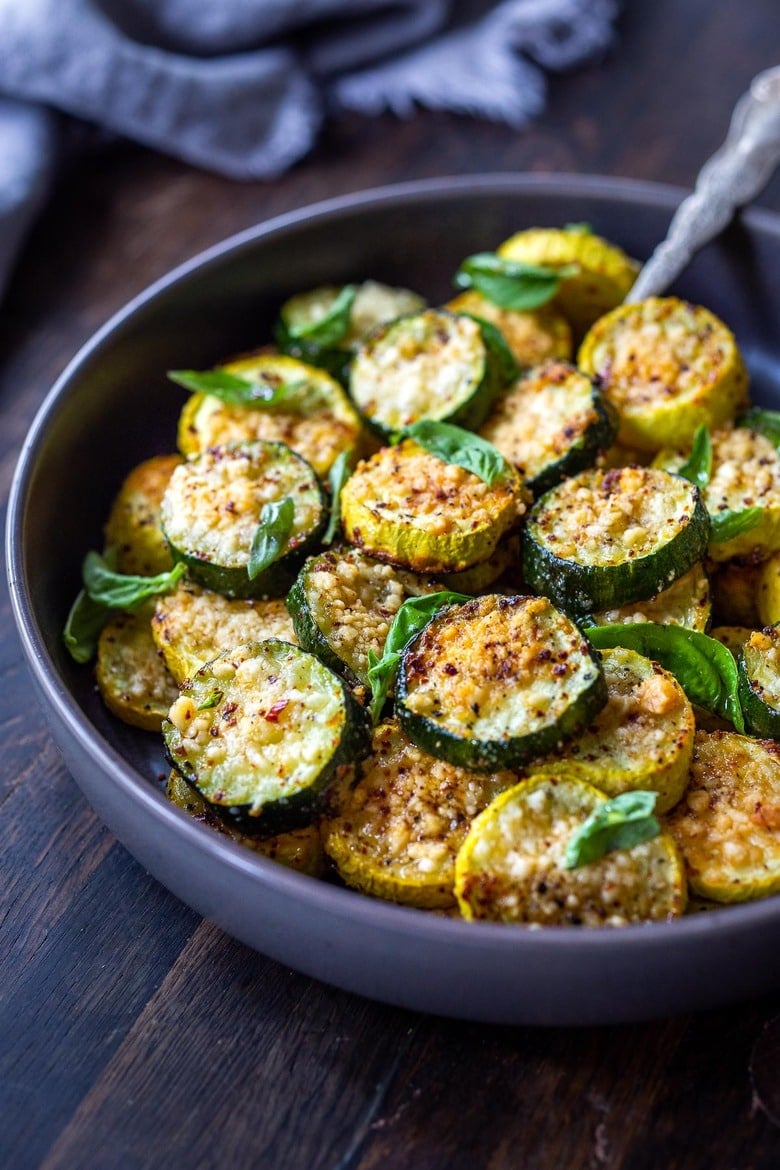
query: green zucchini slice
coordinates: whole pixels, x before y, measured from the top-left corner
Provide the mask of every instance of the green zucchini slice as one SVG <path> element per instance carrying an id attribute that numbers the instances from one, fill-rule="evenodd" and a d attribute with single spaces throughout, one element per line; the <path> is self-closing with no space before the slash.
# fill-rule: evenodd
<path id="1" fill-rule="evenodd" d="M 161 503 L 161 523 L 174 559 L 185 563 L 192 578 L 204 586 L 233 597 L 279 596 L 287 591 L 305 557 L 317 543 L 327 521 L 327 508 L 323 489 L 311 466 L 284 444 L 259 440 L 211 448 L 176 468 Z M 249 573 L 251 549 L 266 508 L 283 506 L 285 500 L 292 500 L 294 509 L 290 526 L 280 537 L 280 546 L 273 561 L 252 577 Z"/>
<path id="2" fill-rule="evenodd" d="M 544 306 L 534 311 L 521 311 L 501 308 L 472 288 L 463 292 L 447 303 L 445 308 L 452 312 L 466 314 L 485 321 L 499 329 L 519 367 L 525 369 L 540 365 L 550 359 L 570 360 L 573 350 L 571 328 L 563 315 L 549 306 Z"/>
<path id="3" fill-rule="evenodd" d="M 260 838 L 239 832 L 214 813 L 202 796 L 173 768 L 166 783 L 165 794 L 172 804 L 215 831 L 227 836 L 237 843 L 288 868 L 315 877 L 322 877 L 325 869 L 325 859 L 318 825 L 311 825 L 267 838 Z"/>
<path id="4" fill-rule="evenodd" d="M 168 669 L 179 684 L 189 678 L 202 666 L 233 645 L 276 638 L 295 644 L 296 638 L 292 622 L 283 599 L 251 599 L 229 598 L 212 590 L 205 589 L 194 582 L 185 580 L 172 592 L 158 598 L 151 621 L 151 629 L 154 642 Z"/>
<path id="5" fill-rule="evenodd" d="M 455 905 L 454 886 L 455 857 L 473 818 L 502 790 L 514 782 L 513 772 L 476 774 L 428 755 L 404 736 L 395 722 L 388 721 L 375 728 L 371 757 L 364 763 L 360 780 L 355 785 L 341 784 L 328 799 L 329 809 L 323 824 L 324 847 L 345 883 L 368 894 L 421 908 L 442 908 Z"/>
<path id="6" fill-rule="evenodd" d="M 504 596 L 493 594 L 441 610 L 404 652 L 396 689 L 396 714 L 405 733 L 426 752 L 460 766 L 481 771 L 514 768 L 555 749 L 567 737 L 587 726 L 608 700 L 606 686 L 599 659 L 577 626 L 543 597 Z"/>
<path id="7" fill-rule="evenodd" d="M 722 903 L 742 902 L 780 892 L 780 744 L 770 740 L 758 740 L 726 731 L 700 732 L 696 734 L 694 756 L 688 786 L 682 801 L 664 818 L 665 826 L 677 843 L 685 861 L 690 887 L 695 894 Z"/>
<path id="8" fill-rule="evenodd" d="M 593 614 L 593 623 L 598 625 L 650 622 L 665 625 L 677 625 L 703 633 L 708 631 L 712 608 L 709 579 L 702 564 L 699 563 L 667 588 L 649 598 Z"/>
<path id="9" fill-rule="evenodd" d="M 684 912 L 686 897 L 685 877 L 679 854 L 670 837 L 663 833 L 630 848 L 608 852 L 599 859 L 573 869 L 565 867 L 566 846 L 573 835 L 608 797 L 568 771 L 564 765 L 529 778 L 504 792 L 476 818 L 457 857 L 455 890 L 463 916 L 470 920 L 486 920 L 518 925 L 599 927 L 676 918 Z"/>
<path id="10" fill-rule="evenodd" d="M 413 440 L 405 440 L 396 446 L 383 448 L 369 459 L 360 463 L 341 492 L 342 525 L 346 540 L 374 557 L 422 573 L 456 573 L 492 558 L 500 540 L 514 528 L 525 509 L 522 480 L 512 470 L 490 487 L 476 475 L 425 450 Z"/>
<path id="11" fill-rule="evenodd" d="M 338 312 L 337 302 L 349 286 L 322 286 L 294 296 L 283 304 L 275 331 L 276 342 L 282 352 L 327 370 L 342 382 L 346 382 L 350 363 L 355 350 L 364 337 L 377 327 L 400 316 L 424 310 L 426 303 L 423 297 L 407 289 L 394 287 L 369 279 L 353 287 L 354 297 L 346 313 L 339 314 L 340 325 L 327 331 L 334 337 L 341 333 L 337 340 L 318 340 L 323 324 Z"/>
<path id="12" fill-rule="evenodd" d="M 479 434 L 490 442 L 517 468 L 532 493 L 538 495 L 559 483 L 565 478 L 594 465 L 600 453 L 611 445 L 617 433 L 617 416 L 593 381 L 566 362 L 552 361 L 530 371 L 503 394 L 480 429 Z"/>
<path id="13" fill-rule="evenodd" d="M 199 669 L 190 681 L 185 683 L 162 729 L 166 750 L 172 765 L 199 791 L 206 801 L 240 831 L 271 835 L 308 824 L 319 809 L 321 792 L 342 767 L 353 768 L 370 749 L 370 734 L 366 713 L 349 694 L 342 681 L 314 656 L 279 639 L 244 644 L 226 652 Z"/>
<path id="14" fill-rule="evenodd" d="M 150 620 L 153 603 L 149 603 L 136 613 L 116 613 L 102 629 L 98 642 L 96 666 L 96 681 L 102 699 L 109 710 L 124 722 L 148 731 L 159 731 L 171 705 L 178 697 L 178 689 L 175 681 L 158 655 L 151 633 Z"/>
<path id="15" fill-rule="evenodd" d="M 369 335 L 357 351 L 350 370 L 349 391 L 359 410 L 380 437 L 387 440 L 405 427 L 424 418 L 451 422 L 473 430 L 483 421 L 503 383 L 501 364 L 475 318 L 442 310 L 429 309 L 421 313 L 405 316 L 380 327 Z"/>
<path id="16" fill-rule="evenodd" d="M 524 535 L 523 563 L 525 579 L 532 588 L 545 593 L 571 613 L 599 612 L 658 594 L 703 559 L 709 537 L 710 521 L 697 487 L 681 477 L 652 468 L 630 467 L 584 471 L 541 496 L 531 511 Z"/>
<path id="17" fill-rule="evenodd" d="M 341 385 L 321 369 L 284 355 L 258 353 L 227 363 L 222 370 L 268 390 L 269 400 L 257 399 L 251 406 L 228 404 L 214 394 L 194 393 L 185 403 L 178 425 L 178 445 L 183 455 L 192 456 L 212 447 L 256 439 L 283 442 L 310 463 L 318 475 L 326 476 L 336 458 L 343 452 L 359 448 L 363 441 L 362 421 Z"/>
<path id="18" fill-rule="evenodd" d="M 770 625 L 762 630 L 753 631 L 744 642 L 738 657 L 739 685 L 739 697 L 748 731 L 755 736 L 776 739 L 780 739 L 780 630 Z"/>
<path id="19" fill-rule="evenodd" d="M 602 652 L 602 662 L 607 685 L 608 701 L 587 729 L 566 742 L 560 754 L 567 773 L 583 779 L 611 797 L 633 790 L 654 791 L 658 793 L 656 812 L 663 812 L 674 806 L 681 797 L 686 785 L 694 747 L 695 720 L 692 706 L 681 686 L 671 674 L 644 656 L 623 647 Z M 542 761 L 538 767 L 544 772 L 549 766 L 549 761 Z"/>
<path id="20" fill-rule="evenodd" d="M 105 529 L 105 545 L 118 549 L 117 571 L 129 575 L 154 576 L 172 568 L 172 559 L 161 529 L 160 520 L 160 506 L 164 493 L 174 469 L 181 463 L 181 456 L 174 454 L 153 456 L 135 467 L 125 479 L 112 505 Z"/>
<path id="21" fill-rule="evenodd" d="M 578 352 L 578 365 L 585 372 L 600 379 L 604 392 L 620 416 L 619 442 L 651 453 L 667 446 L 678 447 L 690 444 L 699 425 L 715 428 L 732 421 L 747 397 L 748 375 L 732 332 L 709 310 L 672 297 L 655 297 L 618 307 L 595 322 Z"/>

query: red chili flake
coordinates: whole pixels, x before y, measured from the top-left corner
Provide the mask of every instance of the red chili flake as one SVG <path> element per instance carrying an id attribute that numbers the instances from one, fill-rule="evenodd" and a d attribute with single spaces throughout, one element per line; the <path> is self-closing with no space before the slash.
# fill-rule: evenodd
<path id="1" fill-rule="evenodd" d="M 279 716 L 289 704 L 289 699 L 282 699 L 273 704 L 271 708 L 265 712 L 263 717 L 268 721 L 274 723 L 278 722 Z"/>

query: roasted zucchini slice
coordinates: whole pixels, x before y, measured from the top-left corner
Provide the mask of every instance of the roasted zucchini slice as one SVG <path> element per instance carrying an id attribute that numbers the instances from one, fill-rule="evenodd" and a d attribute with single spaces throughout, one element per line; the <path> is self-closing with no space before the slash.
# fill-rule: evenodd
<path id="1" fill-rule="evenodd" d="M 324 846 L 344 882 L 371 895 L 422 908 L 440 908 L 455 905 L 454 886 L 455 857 L 473 818 L 500 792 L 515 781 L 513 773 L 475 774 L 430 756 L 406 738 L 393 721 L 382 723 L 374 731 L 372 756 L 364 763 L 360 780 L 355 785 L 342 784 L 327 798 L 331 807 L 323 823 Z"/>
<path id="2" fill-rule="evenodd" d="M 374 557 L 423 573 L 456 573 L 489 559 L 500 542 L 517 523 L 525 509 L 522 481 L 509 467 L 507 475 L 491 486 L 467 470 L 439 458 L 409 439 L 395 446 L 383 448 L 371 458 L 360 463 L 341 492 L 342 524 L 346 540 Z"/>
<path id="3" fill-rule="evenodd" d="M 620 926 L 635 922 L 673 919 L 683 913 L 686 897 L 685 879 L 680 857 L 670 837 L 663 833 L 630 848 L 608 852 L 599 859 L 573 869 L 565 867 L 566 846 L 574 833 L 608 797 L 563 768 L 537 774 L 504 792 L 476 818 L 457 857 L 455 889 L 461 911 L 467 919 L 542 926 Z"/>
<path id="4" fill-rule="evenodd" d="M 162 728 L 169 761 L 201 794 L 211 806 L 239 830 L 268 836 L 310 823 L 319 808 L 321 792 L 342 768 L 352 769 L 371 749 L 367 715 L 352 697 L 341 680 L 312 655 L 279 639 L 245 644 L 227 651 L 201 668 L 182 688 Z"/>
<path id="5" fill-rule="evenodd" d="M 545 598 L 493 595 L 441 610 L 407 648 L 402 659 L 396 690 L 396 712 L 403 730 L 423 750 L 459 766 L 482 771 L 512 768 L 555 749 L 563 740 L 589 724 L 607 700 L 606 686 L 600 662 L 579 628 Z"/>
<path id="6" fill-rule="evenodd" d="M 708 630 L 712 609 L 709 578 L 700 562 L 667 588 L 649 598 L 593 614 L 593 622 L 600 625 L 648 622 L 664 625 L 678 625 L 704 633 Z"/>
<path id="7" fill-rule="evenodd" d="M 780 739 L 780 632 L 775 626 L 769 626 L 764 629 L 751 632 L 742 645 L 738 658 L 739 682 L 739 695 L 747 730 L 755 736 L 776 739 Z"/>
<path id="8" fill-rule="evenodd" d="M 166 784 L 165 795 L 176 806 L 210 828 L 229 837 L 237 843 L 265 857 L 296 871 L 315 877 L 323 876 L 325 868 L 325 858 L 318 825 L 312 825 L 268 838 L 260 838 L 239 832 L 217 816 L 203 798 L 176 770 L 172 768 Z"/>
<path id="9" fill-rule="evenodd" d="M 403 428 L 423 419 L 447 421 L 474 429 L 484 419 L 504 381 L 501 364 L 476 320 L 466 315 L 431 309 L 387 323 L 371 333 L 358 349 L 350 369 L 349 387 L 352 398 L 363 415 L 382 439 L 389 439 Z"/>
<path id="10" fill-rule="evenodd" d="M 178 697 L 178 687 L 157 652 L 152 636 L 150 622 L 153 602 L 134 613 L 117 613 L 105 624 L 98 641 L 96 668 L 96 680 L 101 697 L 109 710 L 124 722 L 148 731 L 159 731 L 171 705 Z"/>
<path id="11" fill-rule="evenodd" d="M 732 332 L 709 310 L 672 297 L 657 297 L 620 306 L 596 322 L 581 344 L 577 363 L 583 371 L 598 378 L 606 395 L 616 409 L 620 419 L 619 442 L 651 453 L 665 447 L 682 447 L 690 444 L 699 425 L 715 428 L 732 421 L 747 399 L 748 375 Z"/>
<path id="12" fill-rule="evenodd" d="M 169 570 L 172 566 L 172 559 L 160 526 L 160 503 L 173 471 L 181 462 L 181 456 L 174 454 L 153 456 L 135 467 L 125 479 L 113 503 L 105 529 L 106 545 L 116 548 L 118 553 L 117 570 L 124 574 L 150 576 Z"/>
<path id="13" fill-rule="evenodd" d="M 183 581 L 176 590 L 157 599 L 151 622 L 151 630 L 154 641 L 168 669 L 178 683 L 190 678 L 200 667 L 227 649 L 243 643 L 275 638 L 294 643 L 296 638 L 292 622 L 283 599 L 248 599 L 230 598 L 189 581 Z"/>
<path id="14" fill-rule="evenodd" d="M 174 559 L 185 563 L 192 578 L 204 586 L 234 597 L 279 596 L 287 591 L 307 553 L 316 545 L 328 519 L 325 498 L 320 482 L 309 464 L 284 444 L 259 440 L 211 448 L 178 467 L 172 476 L 161 505 L 161 523 Z M 252 547 L 261 524 L 272 525 L 265 510 L 283 507 L 288 499 L 294 505 L 289 525 L 279 532 L 275 558 L 257 573 L 250 575 Z"/>
<path id="15" fill-rule="evenodd" d="M 519 367 L 523 369 L 534 367 L 552 359 L 567 361 L 572 357 L 573 349 L 571 329 L 565 317 L 550 306 L 545 306 L 534 311 L 522 311 L 500 308 L 474 289 L 469 289 L 458 295 L 445 306 L 450 312 L 466 314 L 484 320 L 499 329 Z"/>
<path id="16" fill-rule="evenodd" d="M 617 432 L 617 417 L 591 379 L 566 362 L 552 361 L 530 371 L 501 396 L 478 433 L 490 442 L 517 468 L 532 494 L 539 495 L 569 476 L 594 465 L 600 453 L 611 445 Z"/>
<path id="17" fill-rule="evenodd" d="M 389 286 L 372 279 L 353 286 L 322 286 L 292 297 L 282 306 L 275 332 L 277 344 L 283 352 L 325 369 L 343 382 L 347 380 L 350 361 L 357 346 L 376 327 L 403 315 L 422 311 L 426 305 L 424 298 L 408 289 Z M 331 338 L 321 339 L 323 324 L 333 319 L 336 313 L 340 323 L 334 328 L 326 329 Z M 343 299 L 348 290 L 355 294 L 345 313 L 339 309 L 339 298 Z"/>
<path id="18" fill-rule="evenodd" d="M 545 593 L 565 609 L 575 613 L 599 612 L 656 595 L 692 568 L 704 555 L 709 537 L 710 521 L 697 487 L 681 477 L 657 469 L 630 467 L 585 471 L 545 493 L 533 507 L 524 534 L 523 563 L 525 579 L 532 588 Z"/>
<path id="19" fill-rule="evenodd" d="M 222 370 L 268 390 L 269 400 L 258 399 L 249 406 L 229 404 L 213 394 L 195 393 L 186 401 L 179 420 L 178 445 L 184 456 L 199 454 L 208 448 L 236 442 L 259 439 L 282 442 L 306 459 L 320 476 L 325 476 L 337 457 L 343 452 L 359 448 L 363 442 L 363 426 L 360 417 L 340 384 L 322 370 L 284 355 L 256 354 L 225 364 Z"/>
<path id="20" fill-rule="evenodd" d="M 685 861 L 690 887 L 697 895 L 724 903 L 741 902 L 780 892 L 780 743 L 750 738 L 726 731 L 700 732 L 696 736 L 694 755 L 688 788 L 682 800 L 665 818 L 666 827 L 676 841 Z"/>
<path id="21" fill-rule="evenodd" d="M 587 729 L 566 742 L 560 754 L 567 773 L 586 781 L 611 797 L 631 789 L 658 792 L 656 811 L 663 812 L 674 806 L 681 797 L 686 785 L 694 747 L 695 721 L 692 707 L 681 686 L 671 674 L 644 656 L 623 647 L 601 653 L 609 700 Z M 549 761 L 541 761 L 539 770 L 546 771 Z"/>
<path id="22" fill-rule="evenodd" d="M 553 303 L 564 315 L 572 326 L 576 341 L 580 339 L 593 322 L 623 301 L 633 285 L 639 270 L 638 264 L 615 245 L 597 235 L 582 225 L 560 228 L 533 228 L 520 231 L 501 244 L 497 251 L 503 259 L 556 268 L 578 265 L 579 272 L 561 282 Z"/>

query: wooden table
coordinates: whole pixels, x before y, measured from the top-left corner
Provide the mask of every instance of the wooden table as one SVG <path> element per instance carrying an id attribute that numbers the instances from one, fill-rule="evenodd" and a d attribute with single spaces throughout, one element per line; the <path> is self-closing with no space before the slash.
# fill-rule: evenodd
<path id="1" fill-rule="evenodd" d="M 778 1032 L 766 1026 L 780 1011 L 780 996 L 704 1015 L 635 1026 L 559 1031 L 488 1027 L 413 1015 L 322 986 L 255 954 L 191 912 L 145 873 L 96 819 L 58 758 L 34 699 L 5 596 L 0 651 L 0 741 L 3 851 L 0 1004 L 0 1165 L 23 1168 L 262 1167 L 266 1170 L 422 1170 L 626 1168 L 630 1170 L 759 1170 L 780 1165 L 780 1093 Z M 408 121 L 351 117 L 330 125 L 313 155 L 276 183 L 239 186 L 127 145 L 113 145 L 67 174 L 31 237 L 0 315 L 1 471 L 4 498 L 21 440 L 45 391 L 81 342 L 128 298 L 172 266 L 230 233 L 271 215 L 334 194 L 411 177 L 495 170 L 598 172 L 690 184 L 700 163 L 722 140 L 733 104 L 755 73 L 780 59 L 780 14 L 776 0 L 655 0 L 653 4 L 627 3 L 620 24 L 620 49 L 603 62 L 552 82 L 548 112 L 528 132 L 425 112 Z M 780 178 L 776 177 L 758 202 L 780 212 Z M 759 1094 L 754 1094 L 749 1068 L 752 1052 Z"/>

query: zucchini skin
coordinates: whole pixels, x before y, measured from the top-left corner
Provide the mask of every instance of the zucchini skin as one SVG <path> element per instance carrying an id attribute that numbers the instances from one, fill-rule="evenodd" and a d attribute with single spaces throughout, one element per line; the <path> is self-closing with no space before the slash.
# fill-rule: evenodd
<path id="1" fill-rule="evenodd" d="M 534 589 L 548 596 L 566 611 L 577 615 L 603 611 L 652 597 L 668 587 L 704 557 L 710 536 L 710 520 L 698 488 L 691 484 L 691 509 L 684 527 L 646 555 L 624 559 L 612 564 L 588 564 L 557 555 L 536 536 L 535 528 L 552 498 L 555 488 L 540 498 L 529 514 L 529 521 L 523 533 L 523 572 L 525 581 Z M 621 468 L 608 472 L 582 473 L 592 477 L 597 492 L 607 477 L 622 475 Z M 650 469 L 629 468 L 625 470 L 653 474 Z M 573 481 L 567 480 L 560 487 L 565 488 Z"/>
<path id="2" fill-rule="evenodd" d="M 767 659 L 777 655 L 780 642 L 780 632 L 773 626 L 760 631 L 753 631 L 743 644 L 737 656 L 738 676 L 738 694 L 748 732 L 757 737 L 780 740 L 780 676 Z M 756 676 L 754 667 L 758 663 L 763 665 L 765 672 L 771 675 L 775 685 L 776 696 L 767 691 Z"/>

